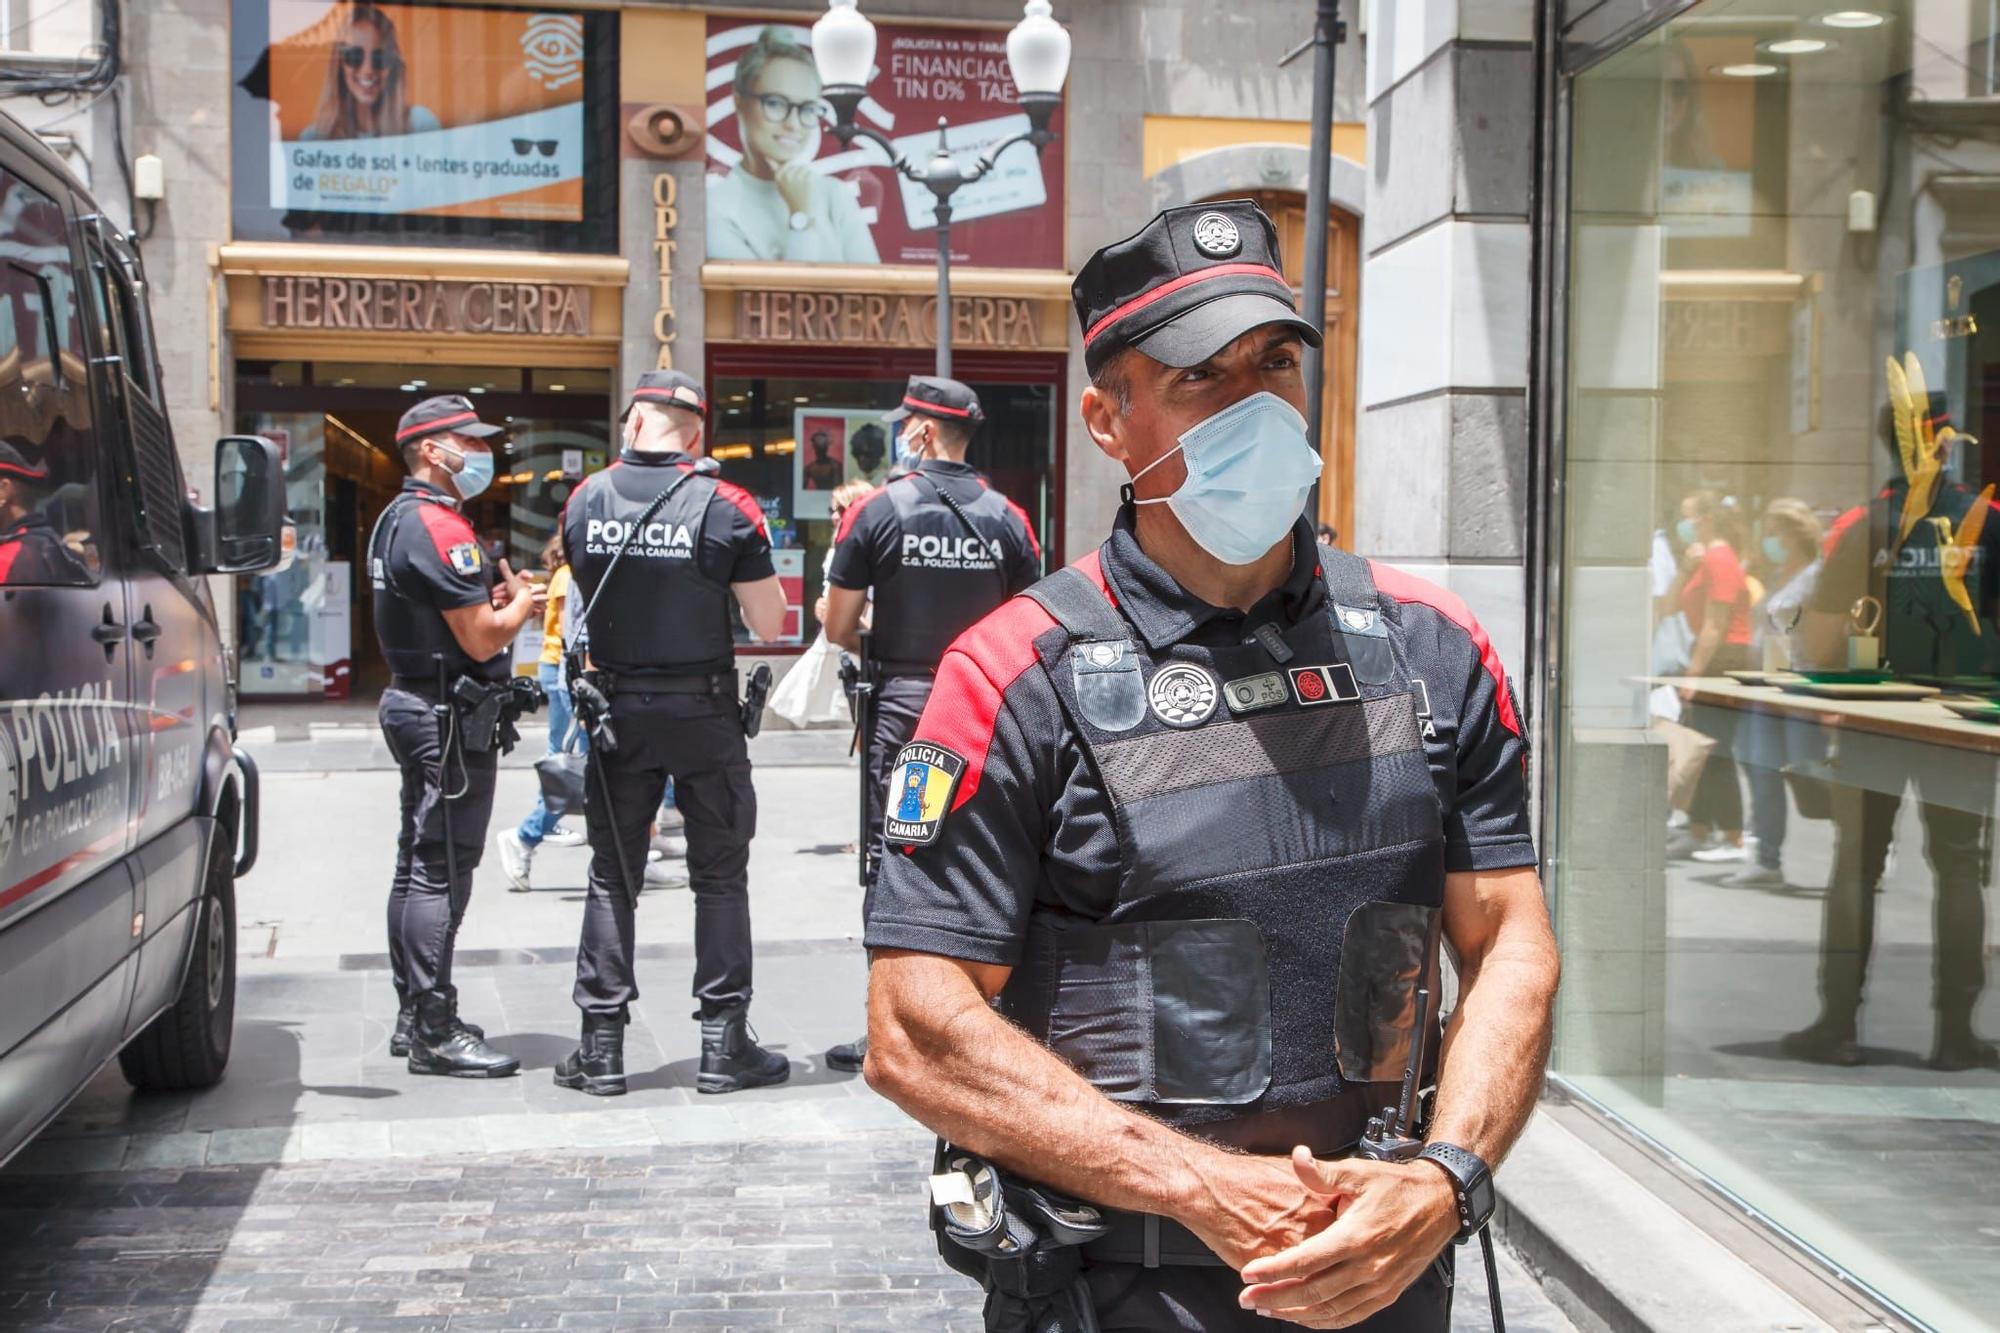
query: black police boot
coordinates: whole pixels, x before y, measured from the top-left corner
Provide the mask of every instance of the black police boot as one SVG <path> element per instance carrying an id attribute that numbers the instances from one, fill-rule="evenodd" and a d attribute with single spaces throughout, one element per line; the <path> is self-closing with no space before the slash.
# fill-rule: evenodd
<path id="1" fill-rule="evenodd" d="M 1850 1067 L 1864 1063 L 1864 1057 L 1858 1044 L 1856 1029 L 1852 1021 L 1843 1022 L 1823 1016 L 1810 1026 L 1782 1037 L 1779 1043 L 1781 1052 L 1787 1057 L 1814 1063 Z"/>
<path id="2" fill-rule="evenodd" d="M 596 1096 L 618 1096 L 627 1092 L 623 1055 L 623 1039 L 627 1018 L 623 1013 L 607 1015 L 585 1012 L 582 1017 L 581 1045 L 555 1067 L 552 1079 L 556 1085 Z"/>
<path id="3" fill-rule="evenodd" d="M 1977 1036 L 1972 1024 L 1972 1012 L 1979 997 L 1976 989 L 1971 994 L 1940 998 L 1937 1003 L 1937 1022 L 1935 1043 L 1928 1063 L 1931 1068 L 1944 1072 L 2000 1068 L 2000 1047 Z"/>
<path id="4" fill-rule="evenodd" d="M 790 1078 L 789 1061 L 782 1055 L 762 1048 L 754 1040 L 747 1023 L 747 1003 L 708 1015 L 697 1015 L 701 1021 L 702 1049 L 696 1091 L 703 1093 L 724 1093 L 780 1083 Z"/>
<path id="5" fill-rule="evenodd" d="M 397 1058 L 407 1057 L 410 1051 L 416 1016 L 415 1001 L 406 999 L 400 1007 L 397 1021 L 389 1043 L 388 1051 L 391 1056 Z M 451 1021 L 483 1041 L 485 1035 L 483 1028 L 475 1024 L 465 1023 L 457 1014 L 458 995 L 455 987 L 447 989 L 451 1007 Z"/>
<path id="6" fill-rule="evenodd" d="M 410 1073 L 469 1078 L 492 1078 L 510 1076 L 519 1071 L 519 1059 L 492 1048 L 469 1027 L 455 1020 L 449 995 L 429 991 L 418 997 L 415 1019 L 406 1066 Z"/>
<path id="7" fill-rule="evenodd" d="M 406 999 L 401 1003 L 396 1023 L 389 1042 L 388 1050 L 391 1057 L 404 1058 L 409 1054 L 416 1015 L 414 1002 Z"/>
<path id="8" fill-rule="evenodd" d="M 864 1066 L 868 1048 L 868 1038 L 865 1034 L 853 1042 L 837 1045 L 827 1050 L 824 1062 L 831 1068 L 846 1071 L 860 1071 Z"/>

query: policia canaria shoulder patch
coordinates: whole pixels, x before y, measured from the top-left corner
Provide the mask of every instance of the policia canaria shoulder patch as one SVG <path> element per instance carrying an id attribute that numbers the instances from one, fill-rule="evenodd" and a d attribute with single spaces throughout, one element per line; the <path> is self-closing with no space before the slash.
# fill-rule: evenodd
<path id="1" fill-rule="evenodd" d="M 914 741 L 899 752 L 892 772 L 885 818 L 885 838 L 890 844 L 925 845 L 935 840 L 967 762 L 961 756 L 940 746 Z"/>

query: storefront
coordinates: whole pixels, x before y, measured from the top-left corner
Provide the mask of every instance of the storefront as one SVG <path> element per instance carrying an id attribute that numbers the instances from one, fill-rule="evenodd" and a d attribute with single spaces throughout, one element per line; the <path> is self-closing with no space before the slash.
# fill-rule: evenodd
<path id="1" fill-rule="evenodd" d="M 511 429 L 497 484 L 468 511 L 494 553 L 533 568 L 574 484 L 610 461 L 626 382 L 647 366 L 673 365 L 705 377 L 714 405 L 710 451 L 763 505 L 793 608 L 779 651 L 795 650 L 812 636 L 837 486 L 882 483 L 899 454 L 891 410 L 908 375 L 933 368 L 936 248 L 927 192 L 901 181 L 878 151 L 842 148 L 825 128 L 806 15 L 793 22 L 718 14 L 419 0 L 358 8 L 325 0 L 234 0 L 233 239 L 218 250 L 218 370 L 238 429 L 270 435 L 286 449 L 300 543 L 294 566 L 239 587 L 239 641 L 245 692 L 298 699 L 370 691 L 381 683 L 361 563 L 370 527 L 404 473 L 391 443 L 397 415 L 426 394 L 462 391 Z M 980 390 L 989 414 L 971 460 L 1028 512 L 1051 559 L 1061 559 L 1069 333 L 1063 153 L 1016 148 L 987 180 L 960 193 L 952 239 L 954 372 Z M 1025 127 L 1006 72 L 1004 27 L 883 25 L 883 65 L 896 71 L 866 110 L 906 153 L 927 155 L 947 114 L 958 152 L 971 156 Z"/>
<path id="2" fill-rule="evenodd" d="M 1548 273 L 1536 401 L 1546 517 L 1540 537 L 1542 830 L 1566 971 L 1552 1071 L 1558 1085 L 1647 1138 L 1900 1317 L 1934 1328 L 1986 1328 L 2000 1305 L 2000 1205 L 1989 1170 L 2000 1129 L 1999 1003 L 1990 984 L 2000 919 L 1988 911 L 2000 729 L 2000 512 L 2000 199 L 2000 32 L 1989 4 L 1610 3 L 1585 10 L 1546 46 L 1548 154 L 1541 224 Z"/>
<path id="3" fill-rule="evenodd" d="M 235 0 L 232 240 L 217 250 L 221 355 L 236 429 L 272 437 L 285 453 L 298 558 L 283 572 L 239 581 L 236 613 L 241 685 L 245 694 L 302 699 L 375 692 L 387 680 L 375 644 L 364 557 L 373 523 L 406 474 L 393 440 L 400 413 L 429 394 L 463 393 L 509 430 L 495 485 L 467 509 L 492 555 L 534 569 L 570 488 L 609 461 L 629 265 L 617 253 L 617 13 L 414 2 L 354 7 L 322 0 Z"/>

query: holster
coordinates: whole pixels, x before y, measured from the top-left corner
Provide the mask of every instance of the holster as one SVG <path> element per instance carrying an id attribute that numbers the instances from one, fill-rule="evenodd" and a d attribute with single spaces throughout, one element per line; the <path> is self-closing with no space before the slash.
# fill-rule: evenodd
<path id="1" fill-rule="evenodd" d="M 980 1282 L 986 1290 L 1025 1305 L 1021 1313 L 1039 1321 L 1022 1324 L 1022 1328 L 1091 1328 L 1095 1326 L 1080 1286 L 1083 1270 L 1083 1246 L 1104 1235 L 1108 1228 L 1101 1212 L 1095 1207 L 1009 1175 L 990 1162 L 939 1140 L 934 1158 L 931 1226 L 937 1237 L 940 1255 L 948 1267 Z M 937 1182 L 956 1175 L 971 1183 L 972 1202 L 938 1202 Z M 1045 1317 L 1065 1310 L 1070 1317 L 1051 1325 Z"/>

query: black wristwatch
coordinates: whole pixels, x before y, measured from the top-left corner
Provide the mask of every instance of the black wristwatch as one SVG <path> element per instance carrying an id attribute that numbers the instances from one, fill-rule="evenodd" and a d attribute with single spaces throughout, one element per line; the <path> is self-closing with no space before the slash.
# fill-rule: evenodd
<path id="1" fill-rule="evenodd" d="M 1459 1146 L 1447 1143 L 1435 1142 L 1426 1145 L 1418 1154 L 1418 1159 L 1433 1163 L 1451 1179 L 1455 1195 L 1460 1227 L 1454 1241 L 1464 1243 L 1485 1225 L 1493 1212 L 1496 1198 L 1490 1169 L 1479 1156 Z"/>

